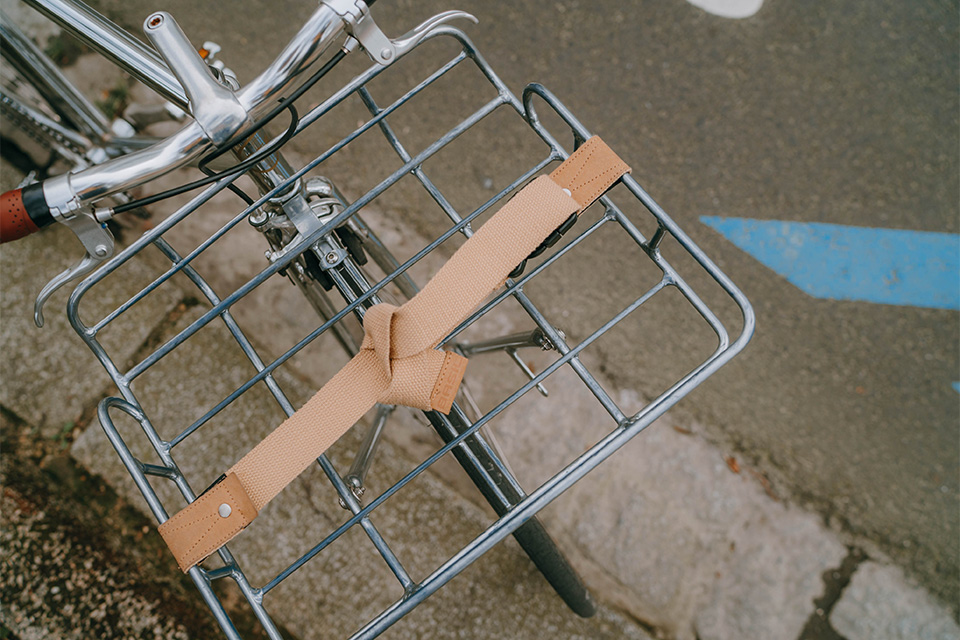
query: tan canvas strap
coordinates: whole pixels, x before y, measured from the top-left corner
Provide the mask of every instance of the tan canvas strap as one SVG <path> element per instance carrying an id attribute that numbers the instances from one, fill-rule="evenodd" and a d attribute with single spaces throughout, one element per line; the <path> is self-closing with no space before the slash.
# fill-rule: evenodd
<path id="1" fill-rule="evenodd" d="M 549 176 L 540 176 L 522 189 L 453 254 L 451 258 L 417 295 L 399 307 L 381 303 L 367 310 L 363 321 L 365 336 L 359 352 L 308 401 L 230 469 L 224 479 L 158 528 L 184 572 L 228 541 L 251 522 L 260 510 L 378 402 L 448 413 L 466 368 L 466 359 L 457 354 L 436 349 L 438 343 L 492 292 L 502 286 L 508 274 L 565 220 L 584 209 L 630 169 L 596 136 L 587 141 Z"/>

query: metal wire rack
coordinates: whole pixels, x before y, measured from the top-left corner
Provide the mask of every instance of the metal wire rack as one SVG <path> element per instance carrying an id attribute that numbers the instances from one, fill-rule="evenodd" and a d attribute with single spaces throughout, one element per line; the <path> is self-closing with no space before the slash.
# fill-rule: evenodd
<path id="1" fill-rule="evenodd" d="M 182 256 L 167 239 L 168 233 L 225 189 L 232 179 L 217 181 L 139 238 L 83 282 L 74 291 L 67 306 L 70 322 L 112 377 L 120 395 L 102 400 L 97 413 L 103 428 L 156 518 L 161 522 L 184 504 L 165 504 L 153 482 L 172 483 L 188 502 L 198 495 L 178 463 L 180 455 L 204 437 L 204 426 L 253 389 L 266 389 L 287 416 L 295 411 L 277 371 L 371 296 L 392 283 L 450 239 L 470 233 L 470 226 L 550 165 L 563 160 L 569 153 L 543 123 L 537 108 L 545 106 L 579 144 L 590 136 L 588 131 L 544 86 L 529 84 L 519 97 L 509 90 L 461 31 L 442 27 L 429 38 L 453 42 L 458 52 L 408 91 L 385 106 L 378 106 L 371 83 L 386 69 L 374 65 L 304 114 L 296 128 L 298 134 L 349 99 L 360 98 L 369 115 L 351 132 L 300 168 L 291 181 L 336 163 L 343 149 L 367 132 L 377 128 L 402 164 L 293 250 L 223 296 L 200 273 L 199 258 L 213 246 L 230 240 L 232 231 L 270 197 L 283 190 L 281 186 L 243 210 Z M 630 440 L 746 346 L 754 327 L 753 311 L 745 297 L 642 188 L 635 178 L 627 175 L 620 193 L 602 198 L 572 233 L 484 304 L 447 337 L 452 341 L 507 300 L 514 300 L 558 349 L 558 357 L 475 421 L 468 430 L 436 450 L 365 505 L 355 499 L 343 476 L 325 454 L 316 463 L 351 513 L 266 582 L 253 584 L 243 569 L 244 559 L 225 547 L 218 552 L 220 565 L 195 567 L 188 573 L 228 637 L 240 637 L 213 585 L 219 581 L 234 581 L 269 638 L 282 637 L 269 612 L 270 592 L 348 532 L 362 530 L 401 585 L 404 594 L 364 624 L 351 638 L 375 638 Z M 484 531 L 424 577 L 415 579 L 376 524 L 379 508 L 473 433 L 508 410 L 515 402 L 561 368 L 572 369 L 609 417 L 609 433 L 529 493 L 519 506 L 491 523 Z M 445 229 L 385 277 L 277 357 L 265 359 L 231 312 L 234 306 L 287 266 L 305 249 L 410 175 L 417 181 L 447 219 Z M 690 310 L 716 337 L 715 346 L 701 360 L 635 413 L 627 413 L 583 361 L 583 352 L 613 327 L 669 288 L 680 292 Z M 624 306 L 587 335 L 572 343 L 526 292 L 531 284 L 600 229 L 612 229 L 630 240 L 641 255 L 659 270 L 659 278 L 645 291 L 623 291 Z M 171 354 L 189 344 L 205 327 L 221 322 L 256 372 L 216 403 L 189 425 L 158 425 L 148 416 L 133 382 Z M 426 163 L 494 112 L 512 113 L 542 144 L 542 157 L 478 207 L 463 213 L 428 174 Z M 175 278 L 191 282 L 206 310 L 128 366 L 109 353 L 99 335 Z M 460 122 L 415 153 L 408 152 L 390 119 L 451 71 L 469 64 L 481 72 L 491 96 Z M 157 248 L 170 266 L 140 291 L 95 322 L 81 320 L 80 303 L 105 278 L 121 269 L 149 247 Z M 727 328 L 660 251 L 665 238 L 674 238 L 676 251 L 692 259 L 743 312 L 738 335 L 731 338 Z M 647 238 L 616 200 L 640 202 L 653 230 Z M 139 434 L 123 434 L 114 421 L 117 414 L 126 414 L 140 426 Z M 148 441 L 156 462 L 133 455 Z"/>

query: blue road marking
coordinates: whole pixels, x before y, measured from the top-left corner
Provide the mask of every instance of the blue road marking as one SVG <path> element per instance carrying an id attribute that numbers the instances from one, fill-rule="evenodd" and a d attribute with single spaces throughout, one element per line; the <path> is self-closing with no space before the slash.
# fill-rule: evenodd
<path id="1" fill-rule="evenodd" d="M 811 296 L 819 298 L 943 309 L 960 309 L 960 235 L 954 234 L 809 223 L 702 216 L 700 220 L 720 233 L 734 244 Z"/>

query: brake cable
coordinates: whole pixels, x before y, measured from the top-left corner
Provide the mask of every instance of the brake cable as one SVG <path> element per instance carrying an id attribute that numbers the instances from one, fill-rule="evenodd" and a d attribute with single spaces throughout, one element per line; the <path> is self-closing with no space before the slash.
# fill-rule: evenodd
<path id="1" fill-rule="evenodd" d="M 312 76 L 288 97 L 282 99 L 266 114 L 257 120 L 248 128 L 239 132 L 217 147 L 214 152 L 203 159 L 197 167 L 208 176 L 192 182 L 152 195 L 113 207 L 114 214 L 124 213 L 138 207 L 146 206 L 215 182 L 223 178 L 241 174 L 276 151 L 293 137 L 300 121 L 298 113 L 293 103 L 338 64 L 347 55 L 341 49 Z M 245 140 L 261 129 L 274 119 L 285 109 L 291 113 L 291 121 L 285 133 L 276 141 L 262 148 L 245 160 L 233 166 L 216 173 L 208 173 L 207 165 Z M 253 204 L 253 199 L 231 184 L 229 188 L 249 205 Z"/>

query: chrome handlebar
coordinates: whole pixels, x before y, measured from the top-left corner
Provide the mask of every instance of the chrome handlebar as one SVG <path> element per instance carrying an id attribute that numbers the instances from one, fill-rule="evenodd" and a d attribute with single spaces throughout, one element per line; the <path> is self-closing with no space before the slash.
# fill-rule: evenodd
<path id="1" fill-rule="evenodd" d="M 47 180 L 44 184 L 44 195 L 55 219 L 65 223 L 80 209 L 88 203 L 137 186 L 186 164 L 213 148 L 214 144 L 201 124 L 204 108 L 200 103 L 190 103 L 190 110 L 195 119 L 176 133 L 153 146 L 79 171 Z M 323 54 L 329 46 L 344 30 L 344 23 L 340 16 L 326 4 L 321 4 L 272 64 L 253 81 L 238 91 L 233 98 L 243 109 L 242 119 L 235 114 L 218 133 L 224 140 L 237 131 L 273 96 L 282 92 Z M 145 30 L 160 50 L 167 63 L 176 66 L 174 73 L 180 79 L 191 75 L 178 63 L 188 59 L 172 40 L 158 37 L 158 29 L 149 27 L 151 22 L 159 19 L 164 26 L 180 29 L 169 15 L 159 11 L 146 19 Z M 233 93 L 223 86 L 222 91 Z"/>
<path id="2" fill-rule="evenodd" d="M 43 184 L 43 195 L 53 218 L 71 228 L 84 245 L 86 256 L 78 263 L 57 276 L 44 287 L 35 303 L 35 323 L 43 326 L 42 306 L 53 292 L 67 283 L 88 274 L 112 255 L 113 237 L 92 210 L 92 203 L 107 196 L 133 188 L 187 164 L 228 140 L 270 106 L 270 99 L 281 94 L 301 77 L 342 33 L 349 34 L 342 48 L 348 53 L 361 46 L 375 63 L 389 65 L 419 43 L 436 27 L 459 17 L 477 21 L 475 17 L 465 12 L 449 11 L 434 16 L 397 40 L 388 39 L 376 24 L 363 0 L 320 0 L 320 5 L 269 67 L 250 83 L 235 92 L 216 82 L 173 18 L 165 12 L 155 12 L 143 23 L 145 31 L 185 91 L 194 120 L 173 135 L 150 147 L 71 173 L 48 179 Z M 109 251 L 90 251 L 90 247 L 109 247 Z"/>

